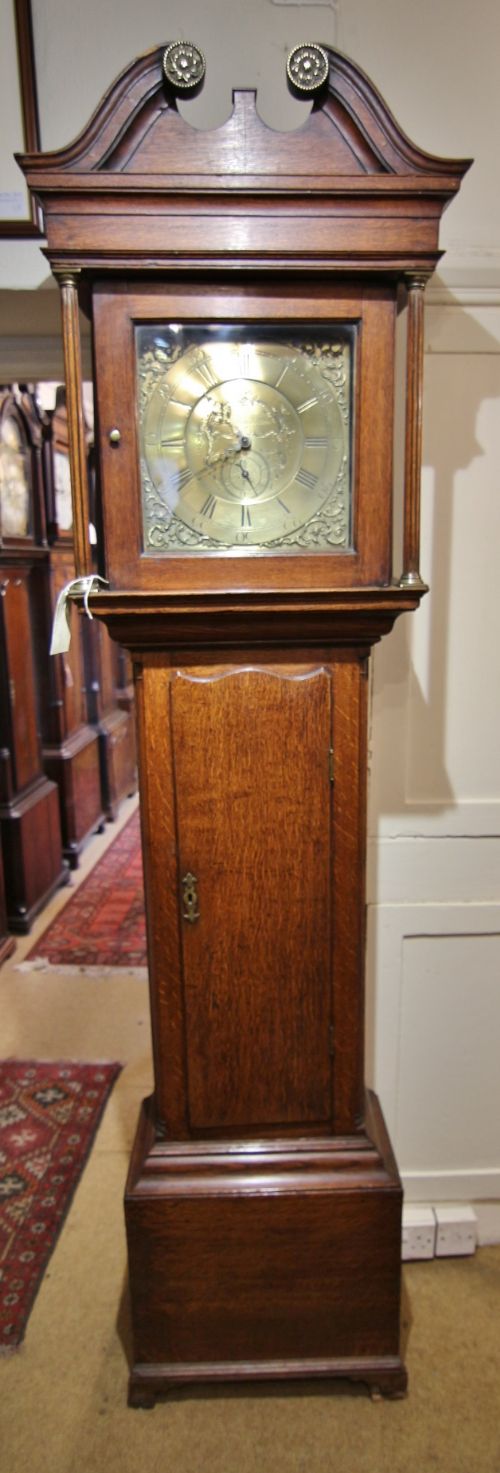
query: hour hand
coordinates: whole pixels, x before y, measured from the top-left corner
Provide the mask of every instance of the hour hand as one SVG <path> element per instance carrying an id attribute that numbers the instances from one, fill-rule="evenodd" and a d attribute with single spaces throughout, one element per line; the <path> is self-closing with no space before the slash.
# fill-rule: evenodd
<path id="1" fill-rule="evenodd" d="M 239 468 L 241 472 L 242 476 L 249 484 L 253 490 L 253 485 L 250 474 L 247 468 L 243 466 L 242 462 L 238 462 Z"/>

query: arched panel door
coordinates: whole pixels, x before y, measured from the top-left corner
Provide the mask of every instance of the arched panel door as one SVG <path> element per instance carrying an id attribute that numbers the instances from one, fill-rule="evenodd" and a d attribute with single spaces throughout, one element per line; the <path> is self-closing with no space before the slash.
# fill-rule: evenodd
<path id="1" fill-rule="evenodd" d="M 193 1130 L 321 1125 L 331 1119 L 331 800 L 330 763 L 332 716 L 331 675 L 325 669 L 297 670 L 274 667 L 175 671 L 170 687 L 181 915 L 181 942 L 187 1058 L 188 1119 Z"/>

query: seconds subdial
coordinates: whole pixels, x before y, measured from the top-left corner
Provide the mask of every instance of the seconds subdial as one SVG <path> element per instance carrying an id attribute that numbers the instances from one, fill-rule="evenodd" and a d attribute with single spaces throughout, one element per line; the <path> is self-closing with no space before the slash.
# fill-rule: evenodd
<path id="1" fill-rule="evenodd" d="M 257 500 L 267 492 L 270 480 L 269 468 L 263 455 L 251 448 L 251 443 L 247 437 L 242 437 L 245 441 L 240 450 L 235 452 L 233 457 L 229 458 L 224 464 L 221 477 L 224 488 L 230 495 L 240 501 L 245 500 Z"/>

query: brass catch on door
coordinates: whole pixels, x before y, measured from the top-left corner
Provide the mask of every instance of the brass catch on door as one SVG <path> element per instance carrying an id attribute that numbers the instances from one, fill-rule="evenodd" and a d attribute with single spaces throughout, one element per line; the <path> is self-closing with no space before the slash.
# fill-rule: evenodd
<path id="1" fill-rule="evenodd" d="M 189 871 L 182 880 L 183 919 L 193 924 L 199 918 L 197 888 L 197 877 Z"/>

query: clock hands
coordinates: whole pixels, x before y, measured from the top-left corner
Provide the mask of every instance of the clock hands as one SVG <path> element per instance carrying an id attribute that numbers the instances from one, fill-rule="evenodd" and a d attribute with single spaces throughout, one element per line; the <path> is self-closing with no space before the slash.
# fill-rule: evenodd
<path id="1" fill-rule="evenodd" d="M 253 490 L 253 483 L 251 479 L 249 471 L 243 465 L 240 460 L 237 464 L 240 471 L 243 477 L 250 485 Z"/>
<path id="2" fill-rule="evenodd" d="M 239 437 L 239 444 L 235 452 L 235 454 L 251 450 L 252 446 L 250 438 L 248 436 L 240 434 Z M 243 464 L 241 460 L 235 462 L 244 480 L 248 482 L 253 491 L 254 488 L 252 480 L 248 468 Z"/>
<path id="3" fill-rule="evenodd" d="M 230 444 L 227 448 L 217 451 L 212 450 L 206 458 L 206 464 L 209 468 L 216 464 L 230 460 L 236 455 L 251 449 L 251 441 L 249 437 L 238 432 L 235 432 L 236 436 L 234 443 Z"/>

